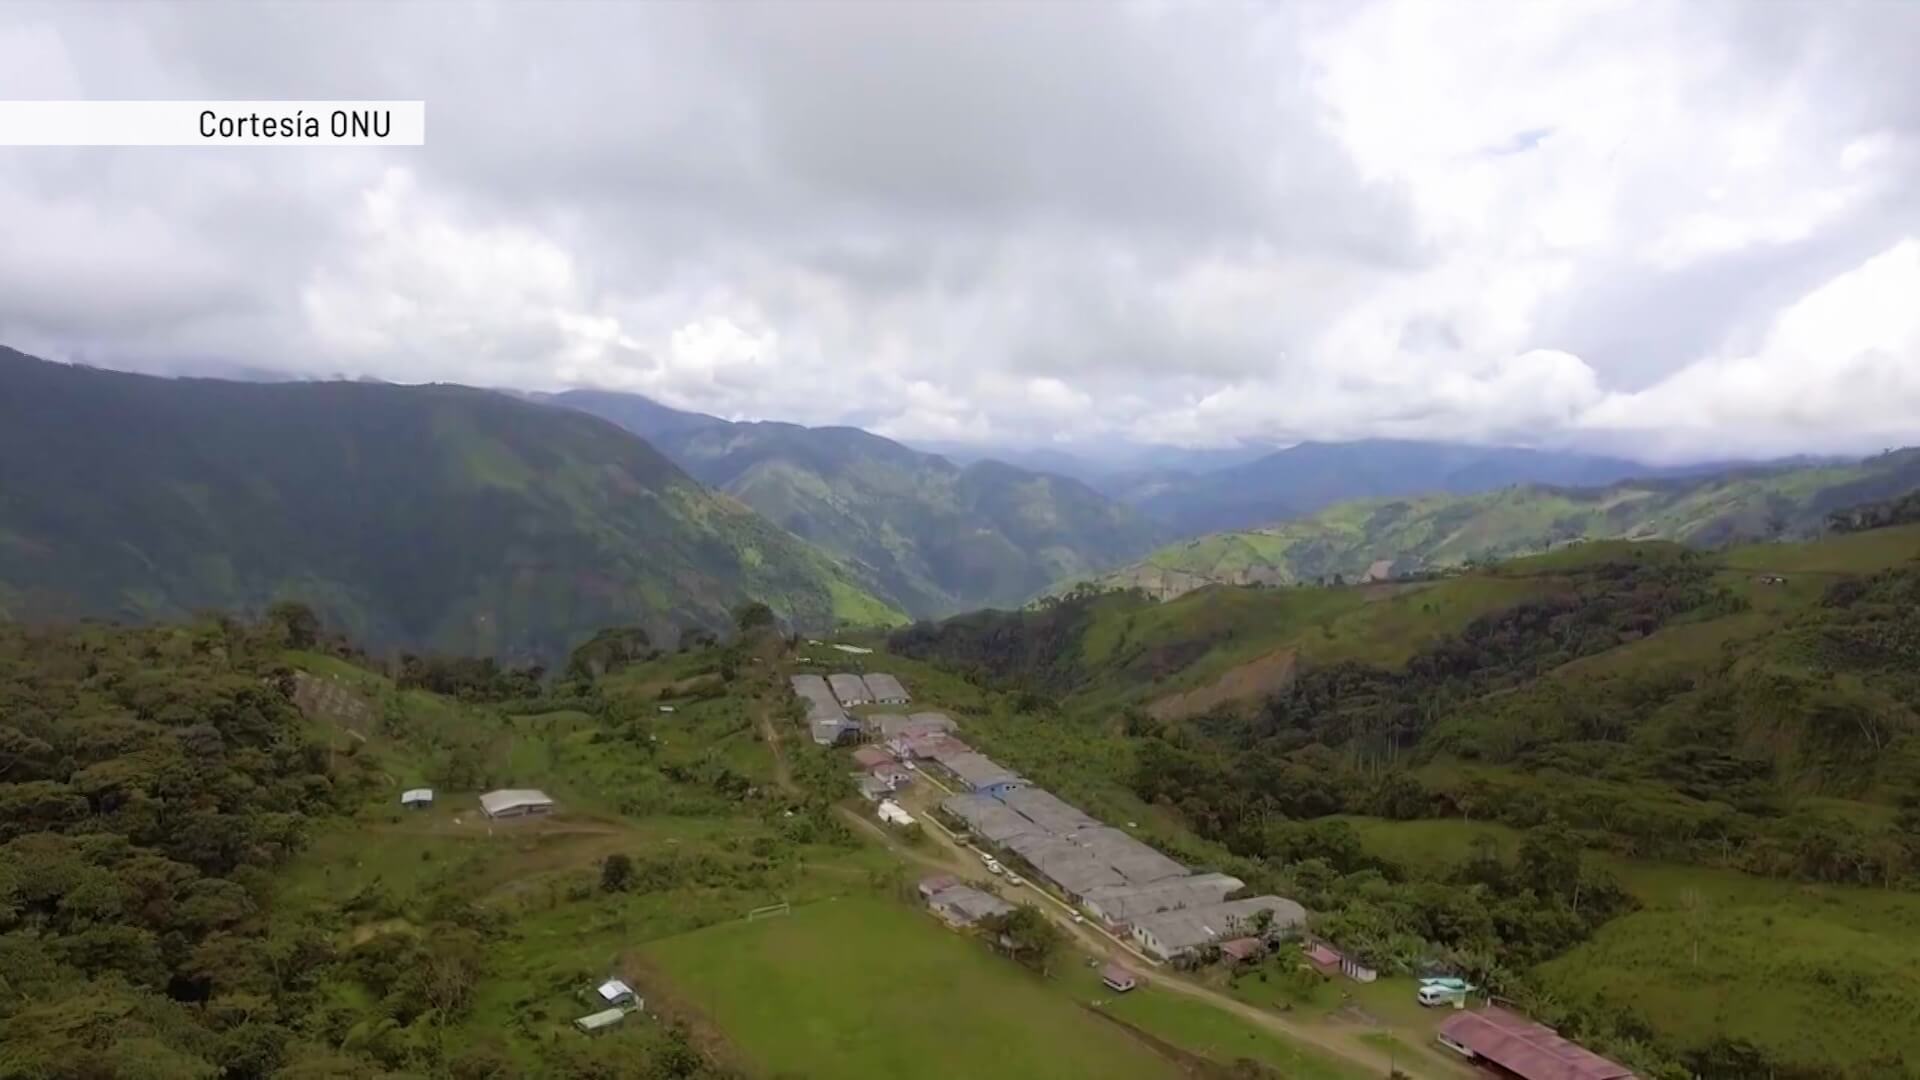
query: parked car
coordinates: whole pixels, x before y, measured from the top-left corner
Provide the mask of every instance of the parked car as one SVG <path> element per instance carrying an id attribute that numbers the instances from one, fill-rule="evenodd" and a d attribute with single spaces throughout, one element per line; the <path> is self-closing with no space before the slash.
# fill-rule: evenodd
<path id="1" fill-rule="evenodd" d="M 997 876 L 1004 874 L 1004 868 L 996 861 L 991 861 L 986 864 L 986 869 L 992 874 Z"/>
<path id="2" fill-rule="evenodd" d="M 1009 884 L 1015 886 L 1021 886 L 1025 884 L 1024 879 L 1011 871 L 1006 874 L 1006 879 Z"/>
<path id="3" fill-rule="evenodd" d="M 978 854 L 983 863 L 992 864 L 997 861 L 994 855 L 985 851 L 977 851 Z"/>

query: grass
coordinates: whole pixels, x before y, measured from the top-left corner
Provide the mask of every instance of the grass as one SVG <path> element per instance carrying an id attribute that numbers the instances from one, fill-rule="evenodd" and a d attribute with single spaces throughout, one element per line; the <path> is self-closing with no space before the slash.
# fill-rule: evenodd
<path id="1" fill-rule="evenodd" d="M 1777 1059 L 1837 1069 L 1904 1054 L 1907 1061 L 1920 1060 L 1920 1029 L 1911 1022 L 1920 1012 L 1920 895 L 1889 890 L 1797 884 L 1725 870 L 1595 855 L 1641 903 L 1641 909 L 1607 922 L 1593 938 L 1536 970 L 1540 983 L 1565 1000 L 1596 1000 L 1638 1014 L 1664 1039 L 1684 1047 L 1698 1047 L 1715 1038 L 1746 1039 Z M 1409 866 L 1435 870 L 1468 857 L 1477 836 L 1491 837 L 1503 855 L 1511 858 L 1520 834 L 1505 826 L 1450 820 L 1396 822 L 1347 817 L 1371 852 Z M 1833 812 L 1857 812 L 1854 803 Z"/>
<path id="2" fill-rule="evenodd" d="M 1171 1063 L 1121 1036 L 1050 986 L 959 935 L 940 932 L 926 918 L 901 904 L 873 897 L 851 897 L 798 908 L 790 917 L 731 923 L 651 943 L 642 951 L 679 996 L 686 997 L 728 1034 L 743 1055 L 765 1072 L 826 1076 L 856 1075 L 1159 1078 L 1179 1075 Z"/>

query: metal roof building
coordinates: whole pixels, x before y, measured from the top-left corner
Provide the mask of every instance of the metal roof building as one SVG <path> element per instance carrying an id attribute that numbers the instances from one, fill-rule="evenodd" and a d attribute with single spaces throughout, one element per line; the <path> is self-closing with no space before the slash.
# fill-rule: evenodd
<path id="1" fill-rule="evenodd" d="M 871 703 L 865 682 L 860 675 L 849 673 L 836 673 L 828 676 L 828 682 L 834 695 L 842 705 L 850 707 Z"/>
<path id="2" fill-rule="evenodd" d="M 403 806 L 416 807 L 430 806 L 434 800 L 434 794 L 431 788 L 417 788 L 404 791 L 399 799 Z"/>
<path id="3" fill-rule="evenodd" d="M 1032 855 L 1022 854 L 1036 871 L 1071 896 L 1080 897 L 1097 888 L 1125 883 L 1125 879 L 1102 860 L 1082 849 L 1063 841 L 1037 848 Z"/>
<path id="4" fill-rule="evenodd" d="M 883 739 L 912 735 L 927 735 L 941 733 L 950 733 L 957 730 L 957 724 L 949 717 L 942 713 L 922 712 L 904 716 L 899 714 L 882 714 L 869 717 L 869 723 L 877 735 Z"/>
<path id="5" fill-rule="evenodd" d="M 1221 902 L 1244 887 L 1244 882 L 1230 875 L 1209 873 L 1165 880 L 1151 884 L 1114 886 L 1095 890 L 1084 897 L 1085 905 L 1091 913 L 1109 923 L 1124 923 L 1140 917 L 1172 909 L 1204 906 Z"/>
<path id="6" fill-rule="evenodd" d="M 612 1008 L 582 1017 L 574 1021 L 574 1026 L 581 1031 L 590 1034 L 618 1024 L 626 1017 L 626 1010 L 619 1008 Z"/>
<path id="7" fill-rule="evenodd" d="M 863 676 L 868 698 L 872 702 L 891 704 L 906 704 L 910 699 L 903 685 L 894 675 L 887 673 L 872 673 Z"/>
<path id="8" fill-rule="evenodd" d="M 902 757 L 926 760 L 937 760 L 959 754 L 972 752 L 971 747 L 947 734 L 937 732 L 925 734 L 906 734 L 887 739 L 887 747 Z"/>
<path id="9" fill-rule="evenodd" d="M 808 720 L 836 718 L 844 715 L 844 711 L 830 689 L 827 680 L 819 675 L 801 674 L 790 677 L 790 684 L 796 694 L 806 703 Z"/>
<path id="10" fill-rule="evenodd" d="M 973 752 L 952 754 L 942 754 L 935 757 L 938 762 L 960 780 L 976 791 L 989 788 L 1024 783 L 1021 777 L 981 754 Z"/>
<path id="11" fill-rule="evenodd" d="M 1186 867 L 1148 845 L 1119 830 L 1105 825 L 1077 831 L 1072 838 L 1101 860 L 1114 868 L 1128 883 L 1142 885 L 1185 876 L 1188 872 Z"/>
<path id="12" fill-rule="evenodd" d="M 837 716 L 814 719 L 810 721 L 810 728 L 813 741 L 818 745 L 831 746 L 850 736 L 857 736 L 860 730 L 858 722 L 842 714 Z"/>
<path id="13" fill-rule="evenodd" d="M 978 794 L 965 794 L 949 797 L 940 804 L 943 809 L 963 821 L 974 834 L 994 843 L 1004 844 L 1016 837 L 1029 834 L 1044 835 L 1032 822 L 1011 810 L 992 797 Z"/>
<path id="14" fill-rule="evenodd" d="M 1009 791 L 999 796 L 1002 802 L 1052 833 L 1064 835 L 1083 829 L 1099 826 L 1098 821 L 1043 789 L 1027 787 Z"/>
<path id="15" fill-rule="evenodd" d="M 1009 913 L 1014 910 L 1013 906 L 1000 898 L 966 885 L 955 885 L 935 893 L 928 898 L 929 907 L 954 926 L 970 925 L 985 917 Z"/>
<path id="16" fill-rule="evenodd" d="M 894 763 L 894 758 L 882 748 L 875 746 L 868 745 L 856 748 L 853 752 L 854 761 L 862 767 L 870 769 L 880 765 Z"/>
<path id="17" fill-rule="evenodd" d="M 491 818 L 507 817 L 546 813 L 554 808 L 554 801 L 543 792 L 535 789 L 501 789 L 483 794 L 479 798 L 483 811 Z"/>
<path id="18" fill-rule="evenodd" d="M 1145 951 L 1164 960 L 1212 943 L 1241 935 L 1251 928 L 1257 913 L 1264 910 L 1273 912 L 1271 927 L 1277 929 L 1302 924 L 1306 917 L 1305 909 L 1294 901 L 1274 896 L 1262 896 L 1197 907 L 1170 910 L 1140 917 L 1133 922 L 1133 936 Z"/>
<path id="19" fill-rule="evenodd" d="M 1552 1029 L 1506 1009 L 1491 1007 L 1483 1010 L 1458 1014 L 1442 1024 L 1437 1038 L 1445 1046 L 1472 1059 L 1488 1061 L 1525 1080 L 1629 1080 L 1634 1074 L 1626 1067 L 1601 1056 L 1559 1035 Z"/>

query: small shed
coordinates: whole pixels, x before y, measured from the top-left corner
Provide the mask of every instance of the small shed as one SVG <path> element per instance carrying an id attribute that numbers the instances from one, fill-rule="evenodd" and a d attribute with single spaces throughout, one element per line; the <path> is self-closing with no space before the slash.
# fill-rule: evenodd
<path id="1" fill-rule="evenodd" d="M 1345 958 L 1340 952 L 1321 942 L 1307 942 L 1304 947 L 1305 957 L 1309 963 L 1323 974 L 1330 975 L 1339 972 Z"/>
<path id="2" fill-rule="evenodd" d="M 878 803 L 877 816 L 886 823 L 903 827 L 915 824 L 915 820 L 910 813 L 891 800 L 883 800 Z"/>
<path id="3" fill-rule="evenodd" d="M 400 798 L 401 805 L 408 808 L 423 809 L 432 806 L 434 799 L 433 790 L 426 787 L 404 791 Z"/>
<path id="4" fill-rule="evenodd" d="M 550 813 L 554 808 L 554 801 L 542 791 L 535 789 L 500 789 L 480 795 L 480 802 L 483 810 L 489 818 L 500 818 Z"/>
<path id="5" fill-rule="evenodd" d="M 583 1033 L 593 1034 L 619 1024 L 627 1015 L 626 1010 L 619 1008 L 611 1008 L 579 1018 L 574 1022 L 574 1026 Z"/>
<path id="6" fill-rule="evenodd" d="M 1119 963 L 1109 963 L 1102 969 L 1102 983 L 1116 992 L 1125 993 L 1137 987 L 1138 979 L 1134 972 Z"/>
<path id="7" fill-rule="evenodd" d="M 597 986 L 597 995 L 600 1000 L 608 1005 L 626 1008 L 638 1007 L 639 999 L 631 987 L 620 979 L 610 979 Z"/>
<path id="8" fill-rule="evenodd" d="M 881 747 L 870 745 L 864 745 L 856 749 L 853 753 L 853 758 L 857 764 L 866 769 L 871 769 L 877 766 L 894 763 L 894 757 Z"/>

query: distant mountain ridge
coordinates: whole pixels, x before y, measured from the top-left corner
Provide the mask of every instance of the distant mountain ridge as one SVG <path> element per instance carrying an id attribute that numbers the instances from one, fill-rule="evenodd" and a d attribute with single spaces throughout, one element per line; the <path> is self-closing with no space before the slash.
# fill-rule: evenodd
<path id="1" fill-rule="evenodd" d="M 1673 540 L 1703 548 L 1738 542 L 1808 538 L 1822 533 L 1834 512 L 1920 490 L 1920 448 L 1889 452 L 1857 463 L 1786 467 L 1744 467 L 1707 475 L 1656 477 L 1593 487 L 1522 485 L 1476 494 L 1361 500 L 1339 504 L 1308 517 L 1257 529 L 1230 530 L 1172 544 L 1127 567 L 1091 579 L 1102 588 L 1138 588 L 1165 599 L 1211 584 L 1300 584 L 1342 578 L 1349 581 L 1458 566 L 1467 562 L 1532 554 L 1577 541 L 1606 539 Z"/>
<path id="2" fill-rule="evenodd" d="M 669 640 L 677 627 L 725 625 L 730 607 L 758 598 L 802 628 L 827 629 L 842 620 L 884 624 L 901 618 L 827 556 L 697 482 L 643 440 L 599 419 L 465 387 L 332 382 L 252 383 L 140 376 L 51 363 L 0 347 L 0 618 L 176 617 L 200 608 L 257 609 L 277 599 L 300 599 L 367 644 L 551 659 L 601 626 L 638 623 Z"/>
<path id="3" fill-rule="evenodd" d="M 1565 451 L 1369 438 L 1350 442 L 1304 442 L 1251 461 L 1196 475 L 1165 474 L 1137 478 L 1132 489 L 1119 494 L 1154 518 L 1175 523 L 1188 535 L 1259 526 L 1309 515 L 1334 504 L 1360 499 L 1479 493 L 1517 484 L 1596 486 L 1634 477 L 1677 475 L 1700 471 L 1700 466 L 1664 469 L 1624 459 Z"/>
<path id="4" fill-rule="evenodd" d="M 638 395 L 570 390 L 544 400 L 610 419 L 652 442 L 700 481 L 738 498 L 776 524 L 846 561 L 872 589 L 915 616 L 938 616 L 985 606 L 1014 606 L 1063 577 L 1099 572 L 1143 555 L 1173 534 L 1078 480 L 983 459 L 964 466 L 853 427 L 812 428 L 782 422 L 738 422 L 672 409 Z"/>

